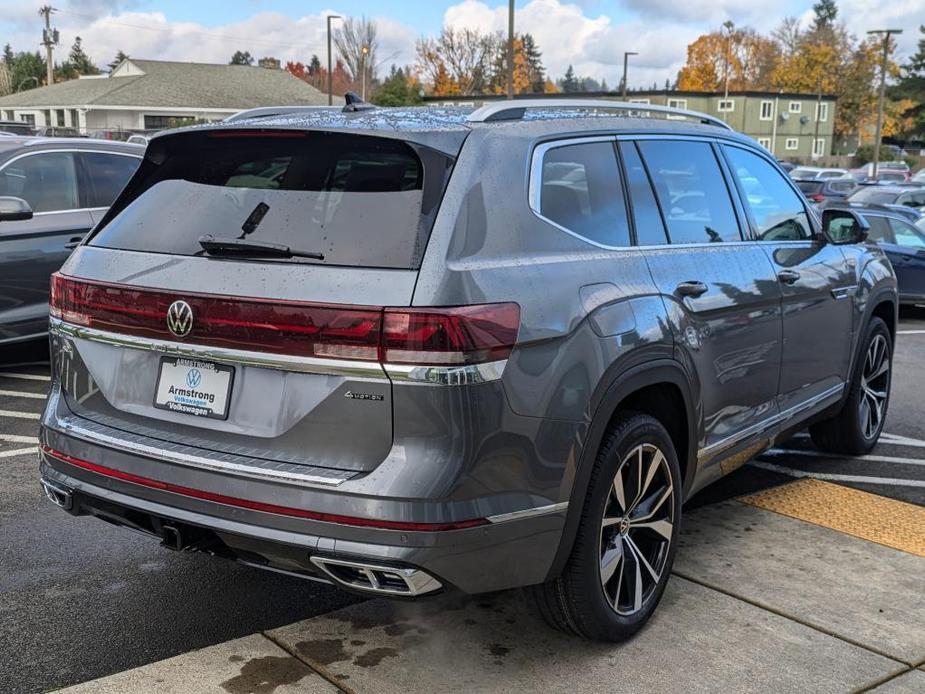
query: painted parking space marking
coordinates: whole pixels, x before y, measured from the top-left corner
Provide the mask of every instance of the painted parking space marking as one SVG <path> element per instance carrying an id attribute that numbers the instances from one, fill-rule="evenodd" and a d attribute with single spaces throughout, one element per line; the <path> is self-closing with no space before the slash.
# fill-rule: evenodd
<path id="1" fill-rule="evenodd" d="M 0 434 L 0 442 L 23 444 L 38 444 L 38 438 L 33 436 L 28 436 L 8 434 Z"/>
<path id="2" fill-rule="evenodd" d="M 41 414 L 37 413 L 23 412 L 19 412 L 4 410 L 0 410 L 0 417 L 8 417 L 16 419 L 21 419 L 38 420 L 41 418 Z"/>
<path id="3" fill-rule="evenodd" d="M 925 488 L 925 480 L 917 480 L 866 476 L 811 472 L 795 469 L 758 460 L 753 460 L 748 465 L 761 469 L 798 478 L 804 478 L 838 482 L 855 483 L 879 485 L 888 485 L 921 488 Z"/>
<path id="4" fill-rule="evenodd" d="M 767 456 L 797 456 L 838 460 L 863 461 L 901 464 L 919 466 L 925 466 L 925 459 L 899 457 L 893 456 L 885 456 L 873 454 L 867 454 L 859 456 L 848 456 L 812 450 L 773 448 L 762 453 L 762 457 Z"/>
<path id="5" fill-rule="evenodd" d="M 897 333 L 898 335 L 917 334 L 925 334 L 925 330 L 898 330 Z"/>
<path id="6" fill-rule="evenodd" d="M 0 459 L 20 456 L 21 455 L 26 455 L 35 454 L 37 451 L 37 447 L 33 446 L 34 447 L 23 448 L 4 451 L 0 451 Z"/>
<path id="7" fill-rule="evenodd" d="M 46 395 L 42 393 L 35 393 L 20 391 L 4 390 L 0 388 L 0 396 L 4 396 L 34 399 L 45 399 Z"/>
<path id="8" fill-rule="evenodd" d="M 863 491 L 815 479 L 804 479 L 738 498 L 741 502 L 913 554 L 925 558 L 925 508 Z"/>
<path id="9" fill-rule="evenodd" d="M 46 382 L 50 381 L 50 377 L 45 375 L 8 372 L 0 372 L 0 378 L 5 378 Z"/>

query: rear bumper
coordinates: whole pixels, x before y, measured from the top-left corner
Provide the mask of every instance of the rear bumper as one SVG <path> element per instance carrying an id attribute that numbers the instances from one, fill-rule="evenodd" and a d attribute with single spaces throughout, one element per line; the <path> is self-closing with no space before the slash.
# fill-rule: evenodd
<path id="1" fill-rule="evenodd" d="M 348 525 L 269 512 L 150 487 L 105 473 L 111 469 L 130 476 L 182 478 L 184 489 L 196 489 L 215 494 L 217 489 L 243 499 L 276 499 L 299 491 L 287 485 L 289 494 L 280 495 L 282 484 L 227 477 L 204 471 L 179 470 L 169 464 L 72 439 L 46 426 L 42 431 L 42 444 L 59 453 L 40 452 L 42 483 L 50 499 L 73 515 L 90 515 L 158 537 L 169 547 L 210 553 L 260 567 L 338 584 L 358 592 L 414 597 L 449 588 L 472 594 L 543 582 L 547 576 L 560 539 L 566 511 L 564 503 L 498 515 L 480 525 L 449 530 L 402 530 Z M 319 501 L 318 495 L 344 496 L 342 491 L 303 489 L 306 510 Z M 101 473 L 68 462 L 69 457 L 104 467 Z M 368 583 L 370 579 L 392 590 L 376 590 Z M 414 515 L 415 499 L 402 501 Z M 405 578 L 413 590 L 407 590 L 398 583 Z M 331 498 L 323 506 L 331 508 Z"/>

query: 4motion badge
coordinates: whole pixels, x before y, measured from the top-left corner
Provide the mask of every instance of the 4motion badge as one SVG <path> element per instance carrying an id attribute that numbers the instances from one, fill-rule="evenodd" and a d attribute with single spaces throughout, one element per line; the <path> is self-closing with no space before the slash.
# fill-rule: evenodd
<path id="1" fill-rule="evenodd" d="M 384 396 L 379 394 L 363 393 L 359 393 L 348 390 L 344 395 L 345 398 L 357 400 L 378 401 L 384 401 Z"/>

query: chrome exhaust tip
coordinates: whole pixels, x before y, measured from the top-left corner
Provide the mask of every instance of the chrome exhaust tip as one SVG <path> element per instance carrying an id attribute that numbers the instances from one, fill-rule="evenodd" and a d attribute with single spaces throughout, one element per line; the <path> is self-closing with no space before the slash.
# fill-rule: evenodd
<path id="1" fill-rule="evenodd" d="M 440 590 L 443 586 L 436 578 L 419 569 L 388 566 L 320 556 L 313 556 L 309 559 L 329 577 L 337 583 L 350 588 L 375 594 L 411 597 L 423 595 Z"/>
<path id="2" fill-rule="evenodd" d="M 63 509 L 69 511 L 73 505 L 73 498 L 71 490 L 43 478 L 41 484 L 46 497 L 54 504 Z"/>

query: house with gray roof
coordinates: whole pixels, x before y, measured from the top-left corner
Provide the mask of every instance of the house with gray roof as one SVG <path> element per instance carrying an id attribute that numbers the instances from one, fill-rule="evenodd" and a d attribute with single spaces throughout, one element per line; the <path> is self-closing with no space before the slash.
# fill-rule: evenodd
<path id="1" fill-rule="evenodd" d="M 160 61 L 129 58 L 123 61 L 108 75 L 89 76 L 0 97 L 0 119 L 27 121 L 36 127 L 47 126 L 75 127 L 82 133 L 104 130 L 142 131 L 171 127 L 193 120 L 220 120 L 240 110 L 261 106 L 284 105 L 328 105 L 325 94 L 270 62 L 269 67 Z"/>

